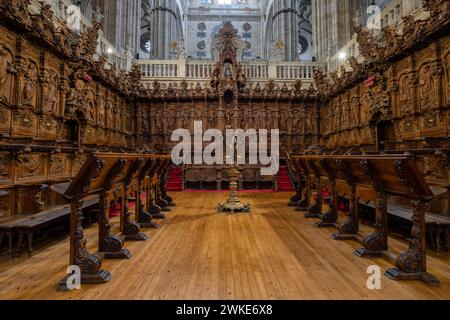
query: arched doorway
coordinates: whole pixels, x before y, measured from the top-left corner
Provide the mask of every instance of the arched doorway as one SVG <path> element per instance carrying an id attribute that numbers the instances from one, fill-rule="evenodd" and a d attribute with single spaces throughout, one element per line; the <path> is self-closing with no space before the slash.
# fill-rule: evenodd
<path id="1" fill-rule="evenodd" d="M 389 120 L 386 121 L 384 120 L 377 122 L 376 126 L 377 144 L 377 149 L 378 151 L 382 151 L 388 149 L 390 144 L 395 143 L 396 140 L 395 129 L 393 122 Z"/>
<path id="2" fill-rule="evenodd" d="M 389 149 L 389 145 L 391 145 L 396 142 L 395 126 L 391 120 L 385 120 L 385 115 L 381 112 L 376 112 L 372 117 L 371 124 L 375 127 L 376 139 L 376 147 L 377 151 L 383 151 Z"/>

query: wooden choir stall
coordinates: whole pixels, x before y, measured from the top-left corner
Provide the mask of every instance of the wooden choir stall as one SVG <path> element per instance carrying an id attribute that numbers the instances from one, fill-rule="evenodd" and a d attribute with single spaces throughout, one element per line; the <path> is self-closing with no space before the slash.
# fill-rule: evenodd
<path id="1" fill-rule="evenodd" d="M 413 279 L 421 280 L 432 286 L 436 286 L 440 283 L 437 278 L 427 272 L 426 253 L 426 226 L 433 223 L 434 218 L 426 213 L 425 207 L 434 197 L 432 192 L 411 156 L 407 154 L 353 155 L 306 155 L 288 154 L 288 160 L 301 178 L 297 193 L 290 201 L 298 201 L 298 210 L 306 211 L 305 218 L 319 218 L 316 227 L 335 227 L 339 230 L 331 235 L 333 239 L 353 239 L 362 241 L 364 247 L 356 250 L 355 254 L 361 257 L 366 256 L 383 255 L 396 261 L 396 268 L 391 268 L 386 271 L 386 276 L 394 280 Z M 412 208 L 412 227 L 408 250 L 396 257 L 388 250 L 388 196 L 405 198 L 410 201 Z M 375 228 L 373 233 L 362 239 L 359 232 L 359 204 L 374 202 L 376 215 Z M 342 222 L 338 223 L 339 201 L 340 197 L 348 200 L 348 213 Z M 324 207 L 326 190 L 329 195 L 329 204 Z"/>
<path id="2" fill-rule="evenodd" d="M 111 274 L 106 270 L 101 269 L 102 259 L 131 259 L 131 252 L 123 246 L 125 241 L 144 241 L 149 237 L 141 232 L 141 228 L 158 227 L 152 220 L 156 218 L 165 218 L 161 212 L 174 205 L 172 200 L 167 194 L 165 187 L 166 172 L 170 165 L 170 156 L 150 154 L 93 153 L 88 158 L 72 182 L 54 186 L 55 191 L 59 191 L 71 203 L 70 222 L 70 266 L 79 266 L 81 273 L 81 284 L 95 284 L 104 283 L 110 280 Z M 98 196 L 100 205 L 98 243 L 98 254 L 91 254 L 86 247 L 87 241 L 84 237 L 82 223 L 84 198 Z M 109 216 L 110 204 L 118 199 L 120 200 L 120 235 L 112 234 L 112 226 Z M 129 201 L 133 196 L 136 202 L 135 219 L 132 219 L 132 213 L 129 208 Z M 60 282 L 58 290 L 67 290 L 67 277 Z"/>

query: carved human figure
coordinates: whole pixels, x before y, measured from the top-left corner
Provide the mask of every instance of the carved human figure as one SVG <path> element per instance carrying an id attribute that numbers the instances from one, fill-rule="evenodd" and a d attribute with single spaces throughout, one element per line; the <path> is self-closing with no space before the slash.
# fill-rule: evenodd
<path id="1" fill-rule="evenodd" d="M 292 134 L 293 130 L 293 115 L 291 111 L 289 111 L 288 110 L 286 119 L 285 121 L 286 125 L 286 130 L 288 134 Z"/>
<path id="2" fill-rule="evenodd" d="M 34 63 L 30 61 L 27 65 L 26 68 L 24 75 L 24 80 L 22 90 L 22 100 L 25 105 L 33 106 L 34 108 L 35 104 L 36 89 L 37 81 L 37 74 L 36 67 Z"/>
<path id="3" fill-rule="evenodd" d="M 426 64 L 422 69 L 420 73 L 420 79 L 419 84 L 422 107 L 425 108 L 434 107 L 438 106 L 439 100 L 439 76 L 437 68 L 433 69 L 430 64 Z"/>
<path id="4" fill-rule="evenodd" d="M 215 112 L 213 108 L 210 108 L 208 111 L 207 119 L 208 123 L 208 127 L 211 129 L 215 128 L 216 124 L 216 116 Z"/>
<path id="5" fill-rule="evenodd" d="M 113 112 L 111 106 L 107 106 L 106 109 L 106 124 L 109 129 L 113 129 L 113 124 L 114 126 L 113 119 Z"/>
<path id="6" fill-rule="evenodd" d="M 41 110 L 45 113 L 54 113 L 58 111 L 56 109 L 57 105 L 58 75 L 52 70 L 53 71 L 48 71 L 48 73 L 46 77 L 45 78 L 44 89 L 43 106 L 43 110 Z"/>
<path id="7" fill-rule="evenodd" d="M 305 123 L 306 125 L 305 116 L 305 110 L 302 109 L 299 114 L 298 127 L 298 131 L 300 134 L 304 134 L 305 132 Z"/>
<path id="8" fill-rule="evenodd" d="M 182 114 L 179 108 L 178 108 L 176 112 L 175 119 L 175 125 L 174 129 L 178 129 L 182 128 L 183 125 Z"/>
<path id="9" fill-rule="evenodd" d="M 287 129 L 286 123 L 287 119 L 287 114 L 284 110 L 280 112 L 280 126 L 279 124 L 280 131 L 285 132 Z"/>
<path id="10" fill-rule="evenodd" d="M 311 111 L 313 110 L 310 110 L 307 115 L 306 122 L 306 126 L 307 132 L 314 132 L 314 128 L 313 123 L 314 119 L 313 118 L 313 113 Z"/>
<path id="11" fill-rule="evenodd" d="M 346 100 L 342 102 L 343 108 L 343 114 L 341 120 L 342 125 L 342 129 L 347 129 L 349 126 L 349 118 L 351 111 L 350 106 L 347 100 Z"/>
<path id="12" fill-rule="evenodd" d="M 116 107 L 114 110 L 115 124 L 114 129 L 122 131 L 122 127 L 123 123 L 122 118 L 122 108 L 121 110 L 120 106 L 116 106 Z"/>
<path id="13" fill-rule="evenodd" d="M 0 45 L 0 100 L 5 100 L 6 102 L 10 102 L 10 93 L 12 81 L 12 74 L 15 73 L 15 70 L 12 63 L 12 57 L 9 51 L 4 47 Z"/>
<path id="14" fill-rule="evenodd" d="M 401 113 L 408 113 L 412 111 L 413 111 L 413 106 L 412 102 L 414 97 L 414 89 L 413 80 L 411 75 L 405 75 L 400 78 L 399 84 L 400 98 L 399 100 L 400 104 L 400 109 Z"/>
<path id="15" fill-rule="evenodd" d="M 97 100 L 97 115 L 98 113 L 97 121 L 99 125 L 104 125 L 105 117 L 105 109 L 104 98 L 103 96 L 99 96 Z"/>

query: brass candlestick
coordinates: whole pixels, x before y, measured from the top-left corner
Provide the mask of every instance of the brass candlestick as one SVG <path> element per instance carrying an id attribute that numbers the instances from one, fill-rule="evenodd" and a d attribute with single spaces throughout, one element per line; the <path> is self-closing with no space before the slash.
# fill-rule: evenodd
<path id="1" fill-rule="evenodd" d="M 238 186 L 239 172 L 239 168 L 237 164 L 237 158 L 230 170 L 230 196 L 226 203 L 218 205 L 218 212 L 230 212 L 233 214 L 236 212 L 250 212 L 251 208 L 250 205 L 241 203 L 241 202 L 238 196 Z M 237 150 L 235 150 L 236 159 L 237 157 Z"/>

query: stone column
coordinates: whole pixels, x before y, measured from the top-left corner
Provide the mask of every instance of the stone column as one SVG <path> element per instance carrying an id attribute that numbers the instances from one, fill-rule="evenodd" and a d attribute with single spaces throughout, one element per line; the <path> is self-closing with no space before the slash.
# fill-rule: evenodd
<path id="1" fill-rule="evenodd" d="M 298 45 L 298 22 L 296 6 L 296 0 L 288 0 L 286 1 L 274 1 L 273 18 L 273 38 L 276 44 L 282 42 L 284 46 L 285 58 L 286 61 L 294 61 L 298 60 L 297 43 Z"/>

